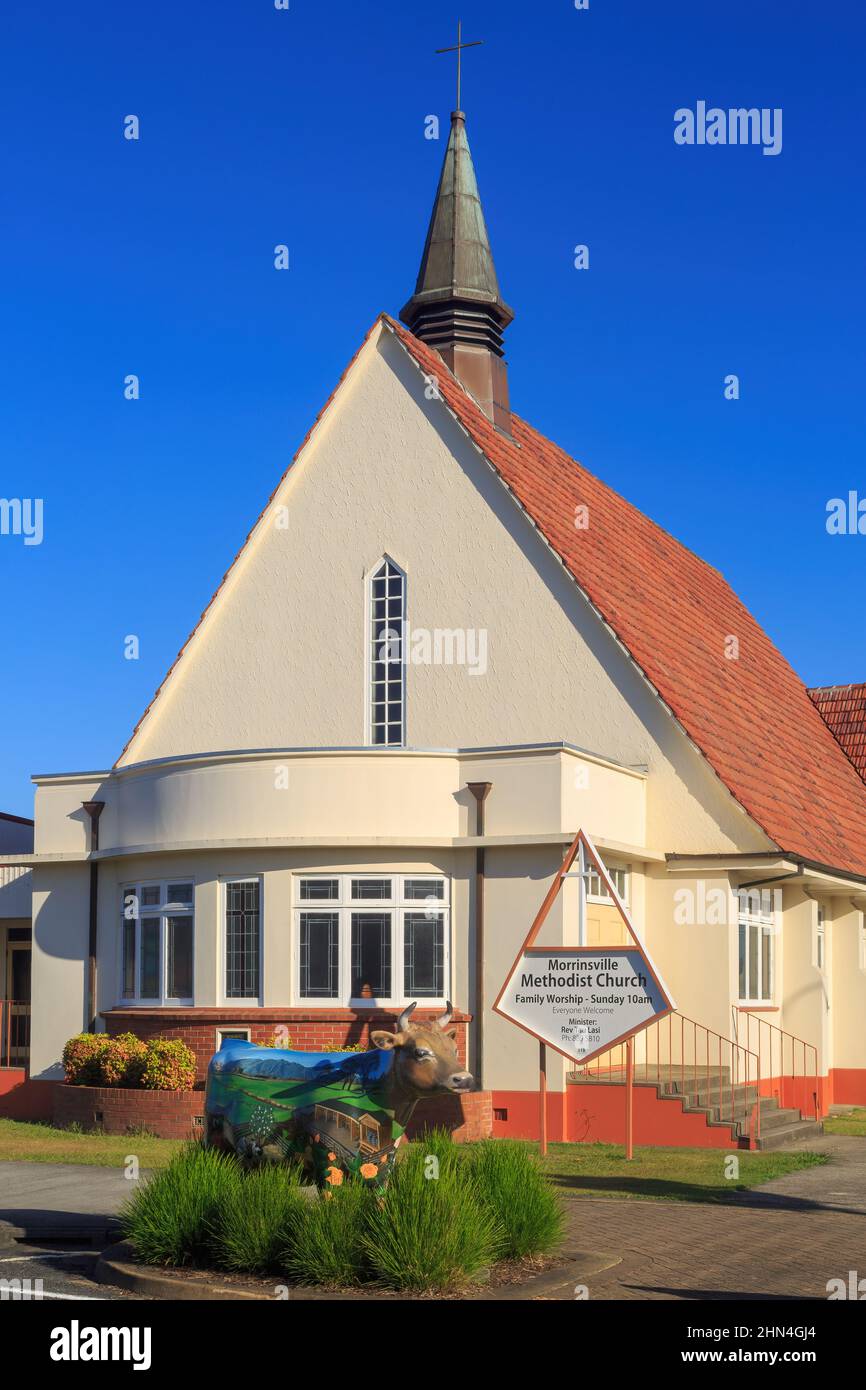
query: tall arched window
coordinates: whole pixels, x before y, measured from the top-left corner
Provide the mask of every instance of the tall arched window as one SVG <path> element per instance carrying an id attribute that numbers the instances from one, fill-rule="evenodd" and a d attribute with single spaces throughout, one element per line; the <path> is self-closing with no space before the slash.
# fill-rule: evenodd
<path id="1" fill-rule="evenodd" d="M 369 708 L 369 740 L 375 746 L 402 746 L 405 742 L 405 669 L 406 576 L 393 561 L 386 557 L 370 576 L 369 608 L 370 620 L 369 643 L 369 673 L 370 685 Z"/>

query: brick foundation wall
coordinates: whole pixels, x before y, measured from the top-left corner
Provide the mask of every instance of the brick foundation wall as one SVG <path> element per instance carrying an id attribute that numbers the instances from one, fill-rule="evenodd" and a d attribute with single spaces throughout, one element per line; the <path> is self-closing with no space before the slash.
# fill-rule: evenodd
<path id="1" fill-rule="evenodd" d="M 449 1095 L 436 1096 L 419 1102 L 407 1129 L 409 1139 L 419 1139 L 428 1130 L 443 1127 L 450 1129 L 454 1142 L 468 1142 L 493 1137 L 493 1116 L 492 1091 L 469 1093 L 465 1096 Z"/>
<path id="2" fill-rule="evenodd" d="M 204 1111 L 204 1091 L 181 1092 L 75 1086 L 57 1082 L 54 1087 L 53 1124 L 64 1127 L 76 1122 L 84 1129 L 100 1128 L 107 1134 L 126 1134 L 143 1126 L 159 1138 L 184 1139 L 202 1135 L 201 1119 Z"/>
<path id="3" fill-rule="evenodd" d="M 326 1046 L 338 1048 L 347 1044 L 368 1046 L 370 1030 L 394 1031 L 398 1013 L 376 1010 L 357 1011 L 346 1009 L 248 1008 L 113 1009 L 102 1014 L 110 1035 L 129 1032 L 146 1041 L 152 1038 L 182 1039 L 196 1055 L 197 1081 L 204 1082 L 208 1064 L 217 1048 L 217 1030 L 222 1029 L 249 1029 L 250 1041 L 259 1045 L 271 1042 L 278 1027 L 288 1029 L 289 1039 L 284 1046 L 301 1051 L 320 1051 Z M 457 1033 L 455 1041 L 461 1068 L 467 1065 L 467 1034 L 472 1015 L 456 1012 L 450 1025 Z M 441 1009 L 416 1008 L 412 1020 L 420 1021 L 441 1016 Z"/>
<path id="4" fill-rule="evenodd" d="M 325 1046 L 368 1045 L 370 1030 L 394 1031 L 397 1016 L 395 1012 L 336 1009 L 191 1008 L 185 1009 L 114 1009 L 103 1014 L 109 1035 L 130 1032 L 144 1040 L 158 1037 L 184 1040 L 196 1056 L 197 1084 L 203 1084 L 209 1062 L 217 1048 L 218 1029 L 249 1029 L 251 1042 L 261 1045 L 272 1040 L 277 1027 L 286 1027 L 290 1040 L 284 1045 L 302 1051 L 319 1051 Z M 414 1138 L 435 1127 L 448 1127 L 458 1143 L 491 1136 L 493 1129 L 491 1092 L 477 1092 L 464 1096 L 443 1095 L 419 1102 L 407 1133 Z M 467 1066 L 468 1030 L 472 1015 L 456 1012 L 450 1025 L 457 1033 L 455 1041 L 461 1067 Z M 117 1096 L 121 1092 L 95 1088 L 60 1087 L 68 1091 L 87 1091 L 96 1097 Z M 439 1016 L 442 1010 L 416 1008 L 412 1018 L 419 1021 Z M 133 1091 L 122 1093 L 135 1098 L 152 1097 L 161 1093 Z M 136 1119 L 132 1122 L 151 1126 L 147 1119 Z M 198 1115 L 203 1107 L 200 1091 L 199 1104 Z"/>

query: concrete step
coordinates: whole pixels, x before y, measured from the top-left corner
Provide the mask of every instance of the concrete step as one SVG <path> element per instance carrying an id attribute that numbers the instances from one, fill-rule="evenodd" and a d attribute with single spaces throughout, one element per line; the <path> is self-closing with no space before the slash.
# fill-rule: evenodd
<path id="1" fill-rule="evenodd" d="M 791 1108 L 784 1108 L 767 1109 L 761 1108 L 761 1126 L 762 1132 L 785 1128 L 794 1123 L 798 1123 L 810 1117 L 803 1117 L 799 1110 Z M 814 1123 L 814 1119 L 809 1122 Z"/>
<path id="2" fill-rule="evenodd" d="M 812 1120 L 805 1120 L 801 1119 L 785 1126 L 772 1128 L 767 1134 L 762 1130 L 761 1136 L 757 1143 L 758 1149 L 770 1151 L 818 1138 L 823 1134 L 823 1123 Z"/>

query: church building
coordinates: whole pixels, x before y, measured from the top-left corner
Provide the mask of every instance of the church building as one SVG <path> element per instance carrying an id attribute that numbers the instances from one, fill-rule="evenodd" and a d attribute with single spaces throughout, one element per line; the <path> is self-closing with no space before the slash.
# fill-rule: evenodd
<path id="1" fill-rule="evenodd" d="M 264 1042 L 279 1034 L 300 1050 L 361 1043 L 415 1000 L 418 1016 L 439 1016 L 450 999 L 461 1060 L 478 1082 L 453 1121 L 462 1134 L 539 1135 L 539 1044 L 491 1008 L 569 844 L 582 828 L 601 854 L 611 882 L 589 872 L 581 945 L 622 945 L 612 887 L 668 985 L 677 1007 L 637 1041 L 635 1141 L 727 1147 L 791 1142 L 811 1132 L 832 1103 L 866 1102 L 866 784 L 803 683 L 721 576 L 512 409 L 522 390 L 505 365 L 506 334 L 520 329 L 499 285 L 461 110 L 455 112 L 415 289 L 397 318 L 380 313 L 354 355 L 113 766 L 35 775 L 35 837 L 0 852 L 0 871 L 26 877 L 30 901 L 0 921 L 0 962 L 32 932 L 32 1001 L 27 1052 L 0 1072 L 0 1114 L 20 1090 L 33 1114 L 48 1113 L 66 1039 L 86 1028 L 187 1039 L 203 1068 L 226 1035 Z M 622 1140 L 622 1057 L 615 1051 L 586 1067 L 547 1053 L 547 1119 L 550 1138 Z M 548 941 L 573 939 L 573 901 L 564 889 L 548 920 Z"/>

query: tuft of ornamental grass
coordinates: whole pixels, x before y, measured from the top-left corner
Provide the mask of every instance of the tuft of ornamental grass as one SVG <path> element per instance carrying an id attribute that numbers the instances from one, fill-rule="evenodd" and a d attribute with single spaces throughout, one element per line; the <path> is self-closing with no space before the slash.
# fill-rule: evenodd
<path id="1" fill-rule="evenodd" d="M 296 1164 L 268 1163 L 241 1173 L 242 1182 L 232 1185 L 209 1223 L 209 1243 L 215 1263 L 228 1270 L 258 1273 L 264 1273 L 280 1268 L 285 1249 L 293 1243 L 296 1230 L 305 1217 L 308 1203 L 301 1190 L 301 1171 Z"/>
<path id="2" fill-rule="evenodd" d="M 221 1207 L 231 1200 L 245 1176 L 233 1156 L 191 1142 L 176 1155 L 165 1168 L 151 1178 L 120 1210 L 120 1223 L 125 1236 L 133 1242 L 138 1256 L 146 1264 L 178 1266 L 209 1263 L 213 1257 L 211 1232 Z"/>
<path id="3" fill-rule="evenodd" d="M 496 1259 L 516 1259 L 552 1253 L 562 1242 L 564 1233 L 564 1213 L 559 1196 L 545 1175 L 536 1155 L 529 1145 L 516 1140 L 486 1139 L 472 1146 L 467 1164 L 480 1202 L 493 1217 L 497 1233 Z"/>
<path id="4" fill-rule="evenodd" d="M 494 1259 L 497 1242 L 496 1220 L 491 1210 L 479 1200 L 468 1164 L 450 1154 L 438 1164 L 438 1177 L 430 1164 L 427 1139 L 412 1145 L 398 1163 L 383 1199 L 372 1209 L 366 1246 L 372 1272 L 383 1284 L 396 1289 L 432 1290 L 457 1287 L 471 1278 Z"/>
<path id="5" fill-rule="evenodd" d="M 300 1283 L 353 1286 L 369 1278 L 371 1270 L 366 1247 L 372 1213 L 376 1210 L 377 1194 L 361 1182 L 348 1181 L 335 1188 L 322 1191 L 317 1200 L 306 1203 L 301 1218 L 291 1229 L 282 1260 L 283 1267 L 289 1275 Z"/>
<path id="6" fill-rule="evenodd" d="M 435 1173 L 441 1174 L 443 1170 L 456 1171 L 459 1164 L 465 1161 L 466 1150 L 454 1143 L 452 1133 L 444 1126 L 429 1129 L 412 1143 L 410 1152 L 418 1152 L 424 1155 L 425 1170 L 428 1176 Z M 405 1153 L 398 1159 L 398 1163 L 405 1160 Z"/>

